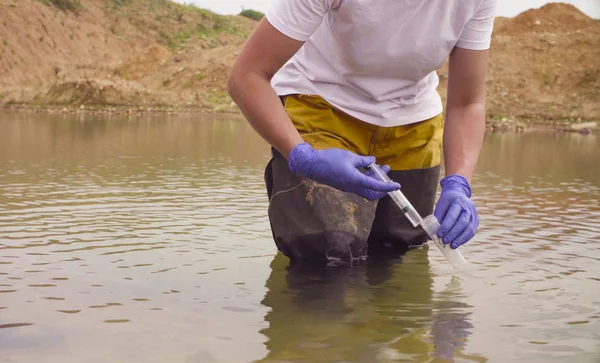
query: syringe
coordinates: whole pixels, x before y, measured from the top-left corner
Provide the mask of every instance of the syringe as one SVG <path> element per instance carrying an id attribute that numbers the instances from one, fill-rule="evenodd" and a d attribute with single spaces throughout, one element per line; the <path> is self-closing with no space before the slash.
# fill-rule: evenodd
<path id="1" fill-rule="evenodd" d="M 440 225 L 437 219 L 433 214 L 428 216 L 424 220 L 400 190 L 387 193 L 398 206 L 414 227 L 421 226 L 431 239 L 444 255 L 449 262 L 456 268 L 467 263 L 462 254 L 458 249 L 453 249 L 449 246 L 443 244 L 437 234 Z M 383 172 L 375 162 L 368 167 L 383 181 L 386 182 L 391 182 L 391 180 L 387 174 Z"/>

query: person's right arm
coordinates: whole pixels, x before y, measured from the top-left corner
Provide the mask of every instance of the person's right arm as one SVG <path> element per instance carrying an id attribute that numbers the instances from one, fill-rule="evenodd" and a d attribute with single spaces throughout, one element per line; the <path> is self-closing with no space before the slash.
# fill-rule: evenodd
<path id="1" fill-rule="evenodd" d="M 283 155 L 287 159 L 290 170 L 310 179 L 333 187 L 343 191 L 355 193 L 369 200 L 379 199 L 388 192 L 399 189 L 400 185 L 394 182 L 389 183 L 378 180 L 372 172 L 364 174 L 358 168 L 366 168 L 375 161 L 374 157 L 360 156 L 350 151 L 338 149 L 315 150 L 305 142 L 291 121 L 277 94 L 271 85 L 271 79 L 284 64 L 299 50 L 321 23 L 327 11 L 338 0 L 276 0 L 269 13 L 259 24 L 241 51 L 230 73 L 228 84 L 228 92 L 248 121 L 260 136 Z M 383 166 L 385 173 L 389 172 L 389 167 Z"/>
<path id="2" fill-rule="evenodd" d="M 304 42 L 290 38 L 277 30 L 264 18 L 263 18 L 241 51 L 231 70 L 228 82 L 228 91 L 232 98 L 246 118 L 258 134 L 287 158 L 291 150 L 303 140 L 289 118 L 278 96 L 271 86 L 270 82 L 275 73 L 300 49 Z"/>

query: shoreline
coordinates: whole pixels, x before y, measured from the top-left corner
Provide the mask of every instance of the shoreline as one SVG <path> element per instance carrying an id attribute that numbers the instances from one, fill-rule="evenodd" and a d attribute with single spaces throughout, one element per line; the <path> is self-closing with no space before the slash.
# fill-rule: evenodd
<path id="1" fill-rule="evenodd" d="M 90 114 L 97 115 L 112 114 L 123 115 L 146 114 L 239 114 L 237 110 L 216 109 L 196 106 L 174 106 L 152 105 L 131 105 L 127 106 L 119 105 L 78 105 L 74 106 L 70 105 L 36 105 L 18 104 L 6 105 L 0 105 L 0 111 L 16 111 L 26 113 L 53 114 Z"/>
<path id="2" fill-rule="evenodd" d="M 218 109 L 194 106 L 134 105 L 125 106 L 105 105 L 52 105 L 6 104 L 0 106 L 0 111 L 5 112 L 9 111 L 23 113 L 57 115 L 119 115 L 123 116 L 146 115 L 197 115 L 214 116 L 219 115 L 237 117 L 244 117 L 239 110 Z M 579 118 L 555 118 L 551 119 L 533 116 L 523 117 L 503 117 L 493 116 L 486 119 L 486 130 L 494 132 L 512 132 L 545 131 L 575 132 L 583 134 L 589 134 L 594 133 L 598 126 L 598 121 Z"/>

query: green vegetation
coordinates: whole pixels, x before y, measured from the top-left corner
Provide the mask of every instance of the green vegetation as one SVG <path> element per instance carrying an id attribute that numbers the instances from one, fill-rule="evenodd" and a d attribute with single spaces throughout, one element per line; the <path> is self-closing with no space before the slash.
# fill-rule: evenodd
<path id="1" fill-rule="evenodd" d="M 48 6 L 53 6 L 61 10 L 66 11 L 78 12 L 82 10 L 83 8 L 82 4 L 77 0 L 38 0 Z"/>
<path id="2" fill-rule="evenodd" d="M 248 31 L 247 26 L 240 24 L 239 19 L 229 16 L 218 15 L 208 10 L 199 8 L 192 4 L 182 4 L 169 0 L 105 0 L 103 9 L 114 22 L 111 26 L 111 30 L 115 35 L 121 19 L 128 22 L 145 33 L 150 32 L 156 34 L 156 41 L 174 51 L 182 50 L 190 39 L 198 39 L 204 42 L 199 46 L 203 48 L 213 48 L 220 45 L 219 36 L 223 34 L 231 34 L 246 37 Z"/>
<path id="3" fill-rule="evenodd" d="M 255 10 L 249 9 L 245 9 L 247 10 L 243 10 L 239 15 L 244 16 L 253 20 L 260 21 L 264 16 L 265 15 L 261 12 Z"/>
<path id="4" fill-rule="evenodd" d="M 204 79 L 205 77 L 205 75 L 201 72 L 199 72 L 186 81 L 183 85 L 184 88 L 190 88 L 194 86 L 195 82 L 196 81 L 200 81 Z M 166 85 L 171 81 L 169 80 L 167 80 L 162 84 Z"/>
<path id="5" fill-rule="evenodd" d="M 125 5 L 128 5 L 130 2 L 130 0 L 111 0 L 108 2 L 112 3 L 112 5 L 114 9 L 118 9 Z"/>
<path id="6" fill-rule="evenodd" d="M 209 47 L 213 48 L 219 44 L 213 39 L 222 34 L 235 34 L 245 36 L 232 22 L 230 17 L 219 15 L 204 9 L 199 8 L 194 5 L 184 5 L 173 3 L 169 3 L 168 12 L 160 17 L 163 23 L 173 22 L 178 24 L 181 29 L 173 34 L 167 34 L 164 32 L 159 32 L 163 43 L 173 50 L 181 49 L 188 40 L 194 37 L 200 39 L 209 41 Z M 199 19 L 195 23 L 187 24 L 185 20 L 186 15 L 193 19 Z M 153 0 L 156 2 L 161 0 Z"/>
<path id="7" fill-rule="evenodd" d="M 214 24 L 211 26 L 203 26 L 202 24 L 198 24 L 198 28 L 188 31 L 179 32 L 173 36 L 170 36 L 163 34 L 165 44 L 171 49 L 176 50 L 183 48 L 184 44 L 193 37 L 207 41 L 209 49 L 217 47 L 220 43 L 214 38 L 223 33 L 234 33 L 236 30 L 229 28 L 224 28 L 218 24 Z"/>
<path id="8" fill-rule="evenodd" d="M 207 91 L 207 92 L 204 98 L 210 105 L 213 105 L 213 111 L 217 112 L 221 111 L 225 111 L 229 109 L 232 101 L 229 95 L 225 92 L 215 89 L 211 89 Z"/>

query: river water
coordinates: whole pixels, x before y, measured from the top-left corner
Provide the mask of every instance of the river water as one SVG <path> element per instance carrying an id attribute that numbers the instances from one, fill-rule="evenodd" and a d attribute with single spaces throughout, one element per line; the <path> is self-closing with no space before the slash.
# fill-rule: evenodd
<path id="1" fill-rule="evenodd" d="M 154 116 L 131 118 L 119 116 L 48 116 L 6 113 L 0 116 L 0 354 L 3 362 L 441 362 L 600 362 L 600 140 L 594 135 L 535 132 L 520 134 L 488 134 L 473 188 L 482 223 L 477 237 L 461 249 L 474 268 L 469 275 L 455 275 L 435 247 L 411 251 L 401 261 L 369 263 L 353 269 L 287 269 L 287 259 L 277 255 L 269 227 L 263 169 L 270 153 L 266 145 L 241 118 L 230 116 Z"/>

